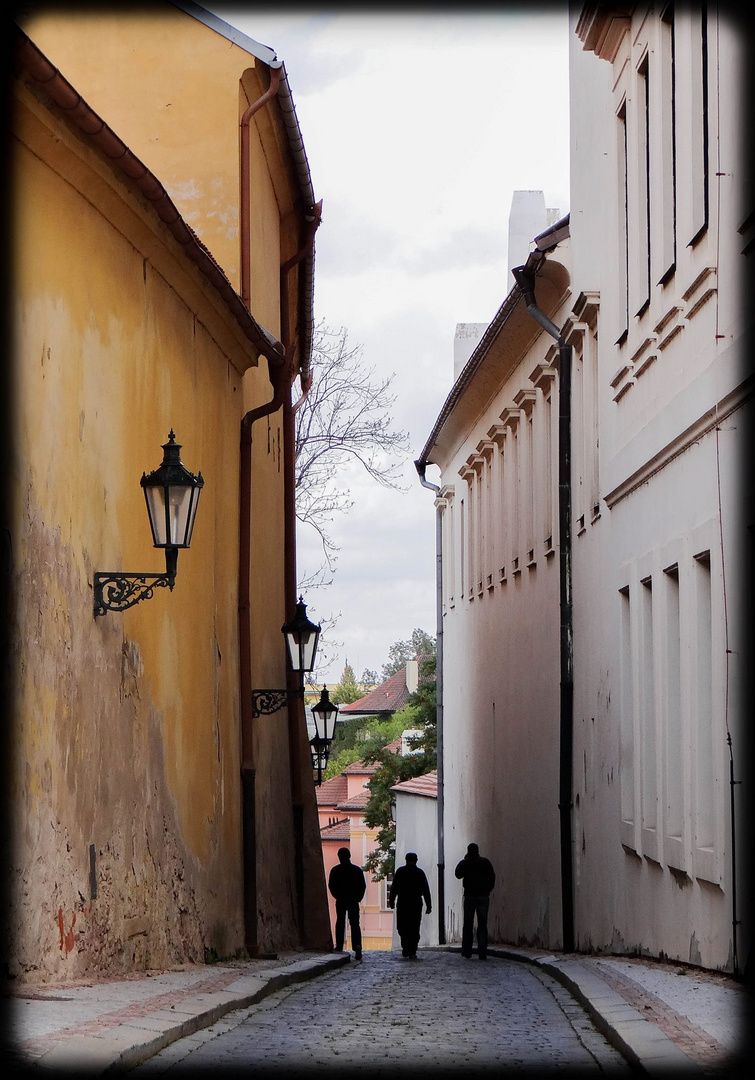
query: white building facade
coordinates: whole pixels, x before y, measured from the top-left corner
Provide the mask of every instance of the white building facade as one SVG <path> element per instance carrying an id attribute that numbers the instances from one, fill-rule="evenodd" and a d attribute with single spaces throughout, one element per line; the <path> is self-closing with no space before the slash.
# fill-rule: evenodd
<path id="1" fill-rule="evenodd" d="M 469 841 L 476 841 L 499 873 L 489 918 L 493 940 L 563 949 L 663 956 L 710 968 L 740 972 L 749 956 L 749 885 L 745 873 L 748 819 L 745 733 L 752 518 L 743 483 L 752 389 L 742 331 L 749 237 L 742 116 L 743 41 L 739 29 L 710 6 L 616 9 L 587 5 L 571 14 L 571 214 L 539 236 L 521 277 L 460 373 L 417 464 L 422 477 L 430 464 L 441 469 L 437 504 L 442 514 L 443 810 L 448 941 L 460 937 L 460 908 L 450 878 Z"/>

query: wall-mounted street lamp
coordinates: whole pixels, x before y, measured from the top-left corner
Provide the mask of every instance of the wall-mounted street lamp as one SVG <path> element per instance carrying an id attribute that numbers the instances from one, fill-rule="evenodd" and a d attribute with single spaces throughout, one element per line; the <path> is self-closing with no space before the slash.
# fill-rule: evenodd
<path id="1" fill-rule="evenodd" d="M 327 688 L 323 686 L 319 702 L 311 707 L 311 719 L 306 720 L 311 749 L 313 768 L 317 770 L 317 782 L 318 786 L 322 784 L 322 774 L 327 765 L 339 710 L 337 705 L 331 702 Z"/>
<path id="2" fill-rule="evenodd" d="M 300 595 L 293 618 L 282 626 L 281 630 L 286 639 L 291 670 L 300 676 L 299 698 L 304 696 L 303 676 L 314 669 L 316 654 L 322 626 L 310 622 L 306 614 L 306 607 Z M 281 709 L 288 701 L 290 690 L 260 689 L 252 691 L 252 713 L 254 717 L 271 714 Z"/>
<path id="3" fill-rule="evenodd" d="M 154 546 L 165 550 L 166 572 L 161 574 L 109 572 L 99 572 L 94 575 L 94 616 L 104 615 L 108 611 L 124 611 L 142 600 L 151 598 L 155 588 L 168 586 L 171 591 L 175 584 L 178 550 L 190 546 L 200 493 L 204 483 L 201 473 L 197 476 L 186 470 L 180 459 L 181 445 L 175 442 L 175 434 L 171 429 L 167 443 L 163 444 L 164 456 L 160 467 L 149 474 L 142 474 L 141 485 L 144 491 Z"/>

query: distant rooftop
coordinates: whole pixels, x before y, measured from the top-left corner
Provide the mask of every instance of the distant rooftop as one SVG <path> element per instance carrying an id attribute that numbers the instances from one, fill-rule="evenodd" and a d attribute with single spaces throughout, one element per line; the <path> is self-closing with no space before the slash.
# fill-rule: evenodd
<path id="1" fill-rule="evenodd" d="M 409 779 L 393 786 L 390 791 L 408 794 L 413 794 L 420 795 L 432 798 L 437 798 L 437 771 L 434 770 L 420 776 Z"/>

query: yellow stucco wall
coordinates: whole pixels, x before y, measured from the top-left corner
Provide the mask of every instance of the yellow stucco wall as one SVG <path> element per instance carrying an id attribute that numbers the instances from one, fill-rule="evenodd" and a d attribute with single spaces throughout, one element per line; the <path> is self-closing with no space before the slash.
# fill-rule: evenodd
<path id="1" fill-rule="evenodd" d="M 20 20 L 20 24 L 51 61 L 162 182 L 184 217 L 224 268 L 232 283 L 238 288 L 238 85 L 242 72 L 254 59 L 170 4 L 156 4 L 147 8 L 47 9 Z"/>
<path id="2" fill-rule="evenodd" d="M 239 428 L 243 405 L 242 373 L 255 354 L 236 323 L 150 209 L 94 151 L 23 87 L 14 121 L 14 296 L 16 410 L 12 516 L 17 704 L 10 796 L 14 823 L 12 969 L 21 978 L 55 978 L 204 959 L 206 949 L 227 956 L 243 945 L 237 618 Z M 205 476 L 192 549 L 180 553 L 175 591 L 162 590 L 129 612 L 93 618 L 92 577 L 99 570 L 163 571 L 163 554 L 152 548 L 139 478 L 159 464 L 170 427 L 175 429 L 186 467 Z M 273 542 L 254 552 L 255 569 L 273 595 L 282 594 L 281 474 L 271 454 L 261 449 L 255 459 L 255 497 Z M 264 844 L 273 851 L 285 847 L 288 774 L 286 752 L 275 750 L 269 763 L 280 798 L 278 830 Z M 256 613 L 256 632 L 280 643 L 280 606 Z M 89 895 L 90 844 L 96 851 L 97 898 Z M 253 371 L 261 401 L 269 396 L 262 365 Z"/>

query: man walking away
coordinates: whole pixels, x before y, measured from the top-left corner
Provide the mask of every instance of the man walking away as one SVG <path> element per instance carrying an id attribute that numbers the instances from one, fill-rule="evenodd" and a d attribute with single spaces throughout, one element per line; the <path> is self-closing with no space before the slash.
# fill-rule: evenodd
<path id="1" fill-rule="evenodd" d="M 348 848 L 343 847 L 338 850 L 339 863 L 331 869 L 328 882 L 329 891 L 335 899 L 336 916 L 335 933 L 335 951 L 343 951 L 346 918 L 348 914 L 351 937 L 351 943 L 357 960 L 362 959 L 362 938 L 360 924 L 360 903 L 366 891 L 366 879 L 361 868 L 351 863 L 351 856 Z"/>
<path id="2" fill-rule="evenodd" d="M 389 890 L 388 903 L 392 910 L 397 902 L 397 930 L 400 937 L 403 957 L 415 958 L 420 937 L 420 927 L 422 915 L 422 903 L 424 899 L 427 914 L 431 914 L 431 896 L 428 882 L 425 873 L 417 864 L 418 858 L 416 853 L 410 852 L 405 855 L 405 865 L 397 869 Z"/>
<path id="3" fill-rule="evenodd" d="M 465 856 L 458 864 L 455 870 L 455 877 L 463 880 L 464 891 L 463 898 L 463 923 L 461 953 L 466 958 L 471 958 L 472 951 L 474 918 L 477 917 L 477 940 L 479 960 L 487 960 L 488 934 L 487 924 L 490 894 L 495 884 L 495 873 L 492 865 L 488 859 L 479 855 L 478 844 L 470 843 Z"/>

